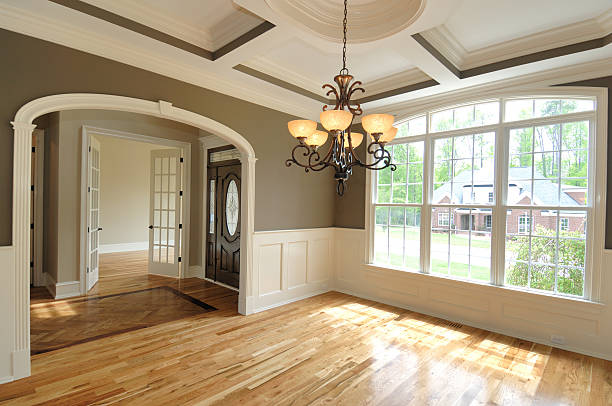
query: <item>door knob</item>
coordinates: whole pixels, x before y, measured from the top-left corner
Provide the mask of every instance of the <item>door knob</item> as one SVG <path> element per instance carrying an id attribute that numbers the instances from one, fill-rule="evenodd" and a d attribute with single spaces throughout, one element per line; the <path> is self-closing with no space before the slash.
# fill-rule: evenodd
<path id="1" fill-rule="evenodd" d="M 149 225 L 149 227 L 148 228 L 152 230 L 153 229 L 153 225 Z"/>
<path id="2" fill-rule="evenodd" d="M 101 231 L 104 229 L 101 227 L 99 227 L 97 231 Z"/>

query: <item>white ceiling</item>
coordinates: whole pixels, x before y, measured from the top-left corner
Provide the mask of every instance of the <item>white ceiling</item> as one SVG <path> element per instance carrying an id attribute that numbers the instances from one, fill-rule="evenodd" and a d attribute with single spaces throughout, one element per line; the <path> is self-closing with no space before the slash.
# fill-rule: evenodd
<path id="1" fill-rule="evenodd" d="M 590 19 L 601 15 L 612 7 L 612 0 L 462 0 L 451 16 L 444 24 L 448 30 L 467 51 L 474 51 L 489 46 Z"/>
<path id="2" fill-rule="evenodd" d="M 128 18 L 211 51 L 215 50 L 260 24 L 263 20 L 238 6 L 230 0 L 82 0 L 88 3 Z"/>
<path id="3" fill-rule="evenodd" d="M 212 61 L 108 22 L 46 0 L 0 0 L 0 27 L 57 43 L 191 83 L 278 110 L 305 117 L 316 118 L 321 108 L 321 102 L 234 69 L 238 65 L 243 65 L 322 96 L 321 84 L 331 82 L 341 66 L 340 21 L 335 16 L 342 0 L 282 0 L 291 7 L 280 11 L 271 6 L 281 0 L 85 0 L 86 2 L 212 51 L 226 44 L 266 20 L 276 25 L 272 29 L 216 60 Z M 419 32 L 461 70 L 513 57 L 603 36 L 612 31 L 612 0 L 409 0 L 349 0 L 349 9 L 360 15 L 349 20 L 348 67 L 357 80 L 363 81 L 368 96 L 434 79 L 439 85 L 365 103 L 363 107 L 368 111 L 378 110 L 397 111 L 422 98 L 457 90 L 520 77 L 529 77 L 566 67 L 583 72 L 586 66 L 612 66 L 612 44 L 600 48 L 505 69 L 461 80 L 411 36 Z M 326 15 L 327 26 L 319 33 L 316 22 L 295 23 L 302 16 L 323 16 L 333 8 L 334 15 Z M 389 10 L 400 13 L 407 5 L 421 7 L 410 17 L 390 19 Z M 368 29 L 386 23 L 386 32 Z M 339 31 L 334 39 L 329 33 Z M 350 39 L 359 33 L 357 42 Z"/>

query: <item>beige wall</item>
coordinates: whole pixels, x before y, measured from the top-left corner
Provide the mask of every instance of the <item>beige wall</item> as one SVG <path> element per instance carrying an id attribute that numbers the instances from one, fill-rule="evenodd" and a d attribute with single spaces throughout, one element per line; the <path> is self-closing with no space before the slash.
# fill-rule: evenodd
<path id="1" fill-rule="evenodd" d="M 285 168 L 285 161 L 296 141 L 287 133 L 287 122 L 296 118 L 290 115 L 127 65 L 5 30 L 0 30 L 0 48 L 7 63 L 0 64 L 0 76 L 2 80 L 2 96 L 0 100 L 0 246 L 11 244 L 12 202 L 12 175 L 13 133 L 10 123 L 18 109 L 29 101 L 48 95 L 75 92 L 111 94 L 132 97 L 153 101 L 164 100 L 172 103 L 176 106 L 202 115 L 226 125 L 246 138 L 254 148 L 256 156 L 255 227 L 256 231 L 327 227 L 334 224 L 334 192 L 333 179 L 330 173 L 308 174 L 298 168 Z"/>
<path id="2" fill-rule="evenodd" d="M 151 151 L 168 148 L 161 145 L 135 141 L 109 136 L 94 135 L 100 143 L 101 156 L 100 165 L 101 174 L 100 183 L 100 226 L 104 228 L 100 235 L 100 245 L 135 243 L 148 242 L 149 236 L 150 168 Z"/>
<path id="3" fill-rule="evenodd" d="M 45 201 L 45 218 L 49 224 L 45 242 L 47 254 L 43 268 L 58 282 L 67 282 L 79 280 L 80 243 L 81 173 L 81 130 L 83 125 L 110 130 L 114 130 L 191 143 L 192 153 L 191 224 L 195 226 L 190 229 L 190 264 L 200 264 L 200 213 L 199 182 L 200 184 L 198 130 L 192 127 L 164 119 L 124 112 L 92 110 L 54 112 L 49 119 L 49 147 L 46 153 L 49 158 L 49 170 L 45 174 L 45 189 L 49 194 L 49 199 Z M 131 178 L 128 166 L 123 174 L 116 166 L 110 172 L 113 177 L 123 176 L 126 181 Z M 147 224 L 148 220 L 148 179 L 141 188 L 146 191 L 146 204 L 142 209 Z M 117 206 L 110 206 L 113 211 L 121 210 L 121 196 L 109 199 Z M 131 159 L 127 151 L 122 151 L 117 163 Z M 111 167 L 115 165 L 112 157 L 107 161 L 103 150 L 102 159 Z M 106 225 L 103 216 L 100 223 L 105 230 L 101 234 L 106 235 Z M 56 116 L 58 123 L 58 131 L 53 127 Z M 103 188 L 105 175 L 103 171 L 101 178 Z M 143 153 L 148 157 L 150 148 Z M 114 143 L 112 149 L 117 149 Z M 146 172 L 149 165 L 147 160 Z M 115 143 L 121 141 L 110 140 Z"/>

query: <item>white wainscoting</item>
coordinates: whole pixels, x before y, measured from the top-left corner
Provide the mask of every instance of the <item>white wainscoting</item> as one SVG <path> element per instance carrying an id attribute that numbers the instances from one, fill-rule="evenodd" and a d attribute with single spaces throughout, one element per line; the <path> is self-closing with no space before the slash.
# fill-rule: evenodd
<path id="1" fill-rule="evenodd" d="M 304 229 L 296 230 L 255 232 L 253 238 L 253 312 L 261 311 L 325 292 L 330 290 L 334 263 L 333 259 L 335 228 L 322 228 L 320 229 Z"/>
<path id="2" fill-rule="evenodd" d="M 435 276 L 365 265 L 365 231 L 337 228 L 335 234 L 335 271 L 332 289 L 364 298 L 504 334 L 585 354 L 612 360 L 612 312 L 608 304 L 612 294 L 612 276 L 609 268 L 603 273 L 602 300 L 605 304 L 540 295 L 486 284 L 480 285 Z M 605 250 L 603 264 L 612 264 L 612 252 Z M 563 337 L 564 344 L 553 343 L 550 338 L 554 335 Z"/>

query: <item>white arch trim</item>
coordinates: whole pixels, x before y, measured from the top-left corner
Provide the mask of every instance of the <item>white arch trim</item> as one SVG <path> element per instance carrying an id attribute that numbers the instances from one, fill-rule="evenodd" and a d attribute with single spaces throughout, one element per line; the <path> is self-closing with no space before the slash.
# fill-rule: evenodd
<path id="1" fill-rule="evenodd" d="M 33 120 L 42 115 L 55 111 L 88 109 L 101 110 L 117 110 L 148 115 L 180 122 L 203 130 L 224 139 L 237 147 L 241 153 L 242 169 L 242 183 L 241 187 L 242 205 L 241 210 L 240 287 L 238 305 L 238 311 L 242 314 L 252 314 L 252 246 L 254 227 L 255 167 L 256 159 L 254 149 L 247 140 L 234 130 L 209 118 L 193 112 L 172 106 L 170 102 L 162 101 L 156 102 L 122 96 L 102 94 L 75 93 L 47 96 L 29 102 L 19 109 L 12 123 L 14 130 L 13 181 L 13 225 L 12 229 L 14 256 L 13 279 L 14 285 L 14 334 L 12 354 L 13 379 L 19 379 L 30 375 L 29 259 L 30 243 L 30 184 L 32 133 L 35 127 Z"/>

